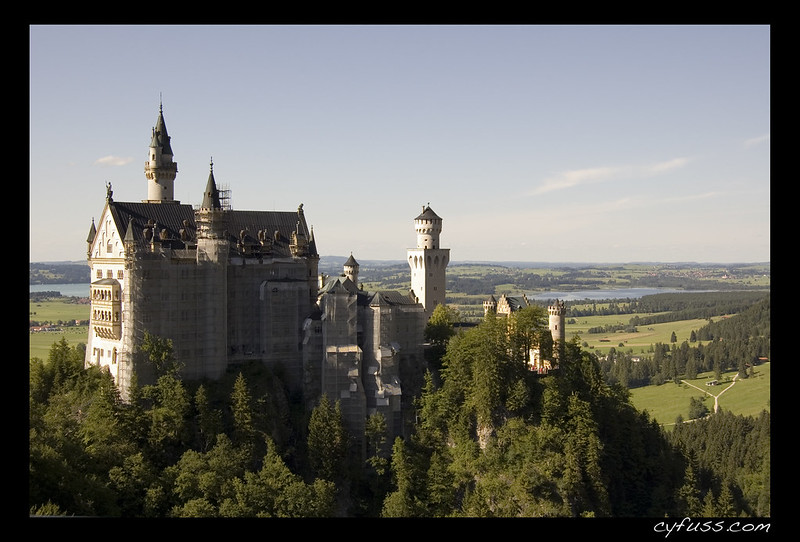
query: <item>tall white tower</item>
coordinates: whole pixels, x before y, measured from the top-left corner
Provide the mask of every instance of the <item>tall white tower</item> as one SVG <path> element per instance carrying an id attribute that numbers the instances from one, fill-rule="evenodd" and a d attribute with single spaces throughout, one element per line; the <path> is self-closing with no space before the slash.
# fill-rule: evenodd
<path id="1" fill-rule="evenodd" d="M 411 287 L 413 294 L 422 305 L 429 317 L 437 304 L 445 304 L 446 282 L 446 268 L 449 262 L 449 249 L 440 248 L 440 235 L 442 228 L 442 219 L 428 206 L 423 206 L 422 213 L 414 220 L 417 237 L 417 247 L 413 249 L 408 249 L 408 262 L 411 269 Z"/>
<path id="2" fill-rule="evenodd" d="M 556 300 L 554 304 L 548 307 L 549 323 L 549 327 L 554 344 L 554 355 L 558 360 L 562 357 L 565 341 L 565 320 L 566 308 L 563 301 Z"/>
<path id="3" fill-rule="evenodd" d="M 148 160 L 145 164 L 145 173 L 148 183 L 148 193 L 146 202 L 151 203 L 178 202 L 174 201 L 174 183 L 177 173 L 177 163 L 173 161 L 173 154 L 163 115 L 163 109 L 160 104 L 157 125 L 153 128 Z"/>

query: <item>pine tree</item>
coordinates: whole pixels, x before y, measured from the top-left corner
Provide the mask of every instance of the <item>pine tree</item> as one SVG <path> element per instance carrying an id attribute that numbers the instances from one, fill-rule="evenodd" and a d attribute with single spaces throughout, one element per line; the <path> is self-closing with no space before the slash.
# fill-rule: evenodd
<path id="1" fill-rule="evenodd" d="M 348 449 L 348 441 L 346 431 L 344 427 L 340 404 L 331 405 L 327 395 L 323 394 L 318 404 L 312 411 L 308 427 L 308 456 L 310 467 L 317 478 L 330 481 L 337 481 L 343 476 L 346 456 Z"/>
<path id="2" fill-rule="evenodd" d="M 680 514 L 691 516 L 698 516 L 702 515 L 702 509 L 699 490 L 694 468 L 691 459 L 686 468 L 684 478 L 684 482 L 678 491 L 677 499 L 680 510 Z"/>
<path id="3" fill-rule="evenodd" d="M 198 388 L 195 394 L 195 408 L 197 412 L 198 437 L 201 451 L 207 451 L 214 443 L 218 434 L 222 433 L 222 420 L 220 411 L 212 409 L 209 403 L 205 386 L 201 384 Z"/>
<path id="4" fill-rule="evenodd" d="M 231 410 L 233 425 L 233 435 L 232 440 L 235 445 L 248 450 L 251 454 L 255 454 L 256 434 L 254 420 L 252 400 L 245 377 L 240 372 L 235 380 L 231 397 Z"/>

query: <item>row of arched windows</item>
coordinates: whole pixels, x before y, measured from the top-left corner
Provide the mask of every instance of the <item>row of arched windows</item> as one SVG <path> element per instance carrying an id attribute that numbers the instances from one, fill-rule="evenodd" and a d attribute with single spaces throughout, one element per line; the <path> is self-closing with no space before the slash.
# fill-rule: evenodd
<path id="1" fill-rule="evenodd" d="M 413 256 L 409 256 L 409 264 L 413 267 L 417 268 L 423 266 L 423 263 L 427 267 L 437 267 L 441 265 L 446 265 L 447 263 L 446 258 L 441 258 L 437 255 L 432 258 L 429 255 L 425 258 L 415 255 Z"/>
<path id="2" fill-rule="evenodd" d="M 102 301 L 112 301 L 112 295 L 110 290 L 106 289 L 97 288 L 92 290 L 92 299 Z M 119 294 L 119 290 L 114 290 L 113 299 L 117 301 L 120 299 Z"/>
<path id="3" fill-rule="evenodd" d="M 92 318 L 94 321 L 111 322 L 119 322 L 119 312 L 113 312 L 113 321 L 112 318 L 112 311 L 104 310 L 94 310 L 93 313 Z"/>

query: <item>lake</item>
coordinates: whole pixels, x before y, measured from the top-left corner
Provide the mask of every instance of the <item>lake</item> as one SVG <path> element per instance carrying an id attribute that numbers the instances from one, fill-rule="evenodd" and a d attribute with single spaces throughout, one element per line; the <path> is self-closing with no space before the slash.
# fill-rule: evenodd
<path id="1" fill-rule="evenodd" d="M 82 283 L 80 284 L 44 284 L 30 285 L 30 292 L 53 291 L 59 291 L 63 296 L 78 297 L 89 297 L 89 283 Z"/>
<path id="2" fill-rule="evenodd" d="M 598 300 L 603 299 L 637 299 L 643 296 L 662 293 L 686 293 L 686 290 L 665 288 L 622 288 L 618 289 L 601 289 L 587 290 L 565 291 L 555 291 L 532 293 L 526 294 L 529 299 L 540 301 L 544 301 L 557 299 L 563 301 L 574 301 L 586 299 Z"/>
<path id="3" fill-rule="evenodd" d="M 607 289 L 564 291 L 555 291 L 532 293 L 528 293 L 527 297 L 532 300 L 543 301 L 558 299 L 564 301 L 573 301 L 587 299 L 637 299 L 646 295 L 662 293 L 679 293 L 686 292 L 685 290 L 664 288 L 622 288 L 618 289 Z M 84 297 L 89 297 L 89 284 L 45 284 L 43 285 L 30 285 L 30 292 L 51 291 L 59 291 L 63 296 Z"/>

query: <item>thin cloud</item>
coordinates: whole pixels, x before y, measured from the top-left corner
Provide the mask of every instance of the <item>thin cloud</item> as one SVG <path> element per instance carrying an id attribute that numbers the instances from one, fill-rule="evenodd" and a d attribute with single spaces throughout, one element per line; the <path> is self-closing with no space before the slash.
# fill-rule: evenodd
<path id="1" fill-rule="evenodd" d="M 770 134 L 766 134 L 761 136 L 745 140 L 744 144 L 745 148 L 753 147 L 761 144 L 770 140 Z"/>
<path id="2" fill-rule="evenodd" d="M 666 201 L 669 203 L 706 199 L 717 197 L 721 195 L 719 192 L 715 192 L 711 191 L 713 192 L 708 192 L 670 198 Z"/>
<path id="3" fill-rule="evenodd" d="M 685 166 L 689 160 L 685 158 L 676 158 L 668 161 L 642 166 L 618 166 L 590 168 L 567 171 L 545 180 L 543 184 L 531 191 L 529 195 L 538 195 L 549 192 L 566 189 L 582 185 L 617 179 L 620 180 L 635 177 L 646 177 L 662 174 Z"/>
<path id="4" fill-rule="evenodd" d="M 111 155 L 97 159 L 94 163 L 94 165 L 105 166 L 123 166 L 131 163 L 133 159 L 129 157 L 119 157 Z"/>
<path id="5" fill-rule="evenodd" d="M 684 158 L 676 158 L 671 160 L 642 168 L 642 173 L 649 175 L 657 175 L 683 167 L 688 163 L 688 159 Z"/>

